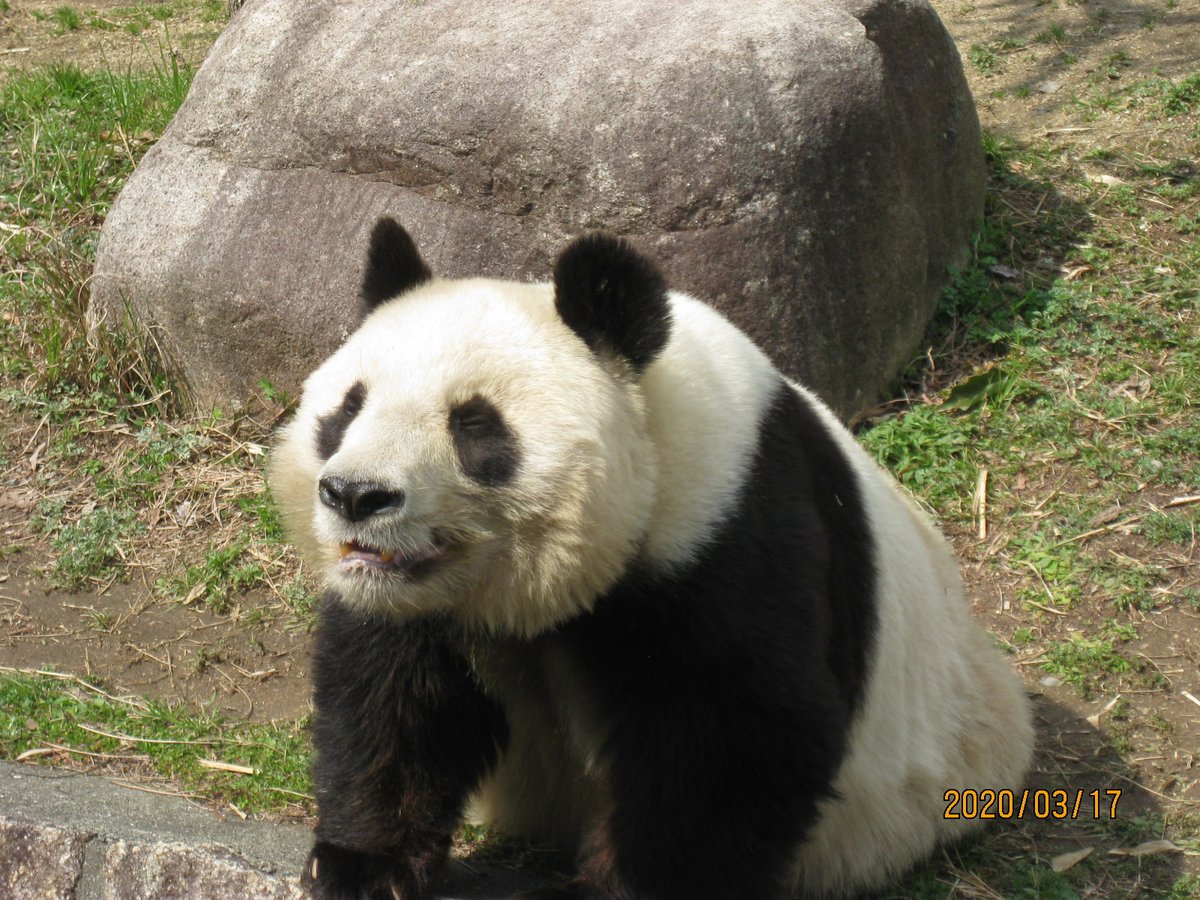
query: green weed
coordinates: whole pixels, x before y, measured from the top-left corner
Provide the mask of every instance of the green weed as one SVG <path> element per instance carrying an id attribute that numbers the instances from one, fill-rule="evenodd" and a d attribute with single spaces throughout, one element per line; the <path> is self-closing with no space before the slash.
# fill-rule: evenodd
<path id="1" fill-rule="evenodd" d="M 968 52 L 968 60 L 981 75 L 990 76 L 997 74 L 1001 68 L 1001 59 L 994 49 L 986 45 L 976 44 L 971 47 Z"/>
<path id="2" fill-rule="evenodd" d="M 1187 77 L 1178 83 L 1170 84 L 1165 88 L 1162 100 L 1162 110 L 1168 116 L 1177 116 L 1197 113 L 1200 109 L 1200 72 Z"/>
<path id="3" fill-rule="evenodd" d="M 1079 634 L 1072 634 L 1068 640 L 1050 646 L 1041 665 L 1044 670 L 1079 688 L 1085 697 L 1091 696 L 1101 679 L 1107 675 L 1127 673 L 1134 670 L 1134 663 L 1116 648 L 1116 643 L 1136 638 L 1136 632 L 1129 626 L 1122 626 L 1109 622 L 1096 637 L 1089 638 Z"/>
<path id="4" fill-rule="evenodd" d="M 240 539 L 229 545 L 222 547 L 210 547 L 199 564 L 187 568 L 182 576 L 159 579 L 157 587 L 161 593 L 184 602 L 201 601 L 213 612 L 223 614 L 229 611 L 232 594 L 243 592 L 266 583 L 266 572 L 261 563 L 247 558 L 248 540 Z"/>
<path id="5" fill-rule="evenodd" d="M 235 501 L 236 507 L 254 520 L 257 533 L 268 542 L 281 544 L 286 543 L 286 536 L 277 506 L 268 491 L 264 489 L 262 492 L 247 496 L 238 497 Z"/>
<path id="6" fill-rule="evenodd" d="M 290 581 L 283 585 L 280 592 L 293 616 L 295 624 L 287 627 L 298 630 L 310 630 L 315 627 L 317 603 L 316 597 L 310 592 L 304 579 L 301 575 L 297 575 Z"/>
<path id="7" fill-rule="evenodd" d="M 1195 900 L 1196 897 L 1200 897 L 1200 875 L 1182 876 L 1173 886 L 1170 894 L 1167 900 Z"/>
<path id="8" fill-rule="evenodd" d="M 145 530 L 131 509 L 98 508 L 85 515 L 79 522 L 61 527 L 50 541 L 56 556 L 50 576 L 52 585 L 70 590 L 80 590 L 103 578 L 119 576 L 123 570 L 122 544 L 129 538 Z"/>
<path id="9" fill-rule="evenodd" d="M 202 4 L 202 16 L 204 21 L 209 22 L 223 22 L 227 20 L 229 13 L 229 7 L 226 0 L 205 0 Z"/>
<path id="10" fill-rule="evenodd" d="M 1200 527 L 1200 513 L 1194 509 L 1169 512 L 1154 512 L 1146 516 L 1138 526 L 1139 533 L 1154 545 L 1172 543 L 1187 547 L 1195 541 Z"/>
<path id="11" fill-rule="evenodd" d="M 861 436 L 865 445 L 875 458 L 906 486 L 923 497 L 943 515 L 963 517 L 966 513 L 963 499 L 968 498 L 977 473 L 972 451 L 976 429 L 973 419 L 954 416 L 936 407 L 920 406 L 903 415 L 877 425 Z"/>

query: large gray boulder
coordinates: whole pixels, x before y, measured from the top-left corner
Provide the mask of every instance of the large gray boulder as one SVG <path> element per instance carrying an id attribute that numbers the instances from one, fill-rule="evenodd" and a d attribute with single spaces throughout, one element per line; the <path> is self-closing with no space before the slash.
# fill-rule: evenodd
<path id="1" fill-rule="evenodd" d="M 548 278 L 551 259 L 572 235 L 598 227 L 623 235 L 661 262 L 674 286 L 708 299 L 748 330 L 785 371 L 816 388 L 844 415 L 870 404 L 914 353 L 950 264 L 960 259 L 982 204 L 984 173 L 977 120 L 955 47 L 924 0 L 696 0 L 655 4 L 638 0 L 507 0 L 503 3 L 250 0 L 213 47 L 177 117 L 123 189 L 104 226 L 92 290 L 93 313 L 111 316 L 128 309 L 156 331 L 199 407 L 238 405 L 263 377 L 290 391 L 348 333 L 368 230 L 378 215 L 391 213 L 410 229 L 437 274 Z"/>

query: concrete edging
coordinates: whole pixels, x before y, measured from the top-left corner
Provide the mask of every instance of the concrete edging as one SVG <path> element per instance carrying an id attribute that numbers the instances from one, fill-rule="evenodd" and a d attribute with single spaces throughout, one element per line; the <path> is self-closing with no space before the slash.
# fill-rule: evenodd
<path id="1" fill-rule="evenodd" d="M 0 896 L 8 900 L 180 900 L 302 900 L 306 895 L 298 886 L 298 876 L 313 838 L 308 827 L 226 816 L 182 799 L 120 787 L 103 777 L 47 767 L 0 761 Z M 512 892 L 545 883 L 534 875 L 514 868 L 453 860 L 436 893 L 445 900 L 499 900 Z"/>

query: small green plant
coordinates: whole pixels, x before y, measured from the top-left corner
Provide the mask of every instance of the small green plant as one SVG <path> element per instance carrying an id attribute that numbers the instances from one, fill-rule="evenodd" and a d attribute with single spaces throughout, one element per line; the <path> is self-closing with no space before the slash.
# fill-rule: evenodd
<path id="1" fill-rule="evenodd" d="M 109 612 L 93 609 L 89 609 L 87 614 L 90 622 L 90 626 L 95 630 L 103 632 L 107 632 L 111 630 L 116 621 L 116 616 Z"/>
<path id="2" fill-rule="evenodd" d="M 286 536 L 277 507 L 268 491 L 264 491 L 247 496 L 238 497 L 235 501 L 236 507 L 254 519 L 257 533 L 265 540 L 272 543 L 286 543 Z"/>
<path id="3" fill-rule="evenodd" d="M 1020 645 L 1026 645 L 1032 643 L 1035 639 L 1034 631 L 1030 628 L 1022 626 L 1014 630 L 1011 640 L 1013 644 Z"/>
<path id="4" fill-rule="evenodd" d="M 205 22 L 224 22 L 228 17 L 230 9 L 228 0 L 204 0 L 202 7 L 202 17 Z"/>
<path id="5" fill-rule="evenodd" d="M 82 23 L 78 10 L 72 7 L 67 6 L 63 6 L 55 9 L 52 15 L 53 19 L 58 23 L 61 32 L 78 30 Z"/>
<path id="6" fill-rule="evenodd" d="M 971 63 L 980 74 L 989 77 L 998 73 L 1001 68 L 1001 62 L 997 52 L 987 45 L 975 44 L 968 50 L 968 58 Z"/>
<path id="7" fill-rule="evenodd" d="M 51 540 L 51 546 L 57 555 L 49 578 L 55 586 L 71 590 L 80 590 L 101 579 L 119 576 L 123 569 L 121 547 L 125 540 L 145 529 L 131 509 L 98 508 L 87 514 L 76 523 L 62 527 Z"/>
<path id="8" fill-rule="evenodd" d="M 1154 713 L 1148 718 L 1147 723 L 1153 729 L 1161 734 L 1168 735 L 1174 733 L 1175 727 L 1172 723 L 1160 714 Z"/>
<path id="9" fill-rule="evenodd" d="M 1133 663 L 1116 648 L 1116 643 L 1132 639 L 1136 634 L 1131 627 L 1110 624 L 1095 637 L 1090 638 L 1078 633 L 1071 635 L 1067 640 L 1051 646 L 1041 667 L 1046 671 L 1077 687 L 1085 696 L 1090 696 L 1105 675 L 1128 673 L 1134 669 Z"/>
<path id="10" fill-rule="evenodd" d="M 1200 897 L 1200 875 L 1188 875 L 1180 878 L 1173 886 L 1170 894 L 1167 900 L 1195 900 L 1196 897 Z M 1174 8 L 1169 5 L 1168 8 Z"/>
<path id="11" fill-rule="evenodd" d="M 1168 116 L 1177 116 L 1196 113 L 1200 106 L 1200 72 L 1168 86 L 1162 98 L 1162 110 Z"/>
<path id="12" fill-rule="evenodd" d="M 1063 544 L 1052 535 L 1043 530 L 1028 530 L 1016 533 L 1011 540 L 1010 545 L 1013 561 L 1036 574 L 1037 578 L 1048 585 L 1056 585 L 1071 580 L 1075 574 L 1076 564 L 1075 560 L 1076 550 L 1069 544 Z"/>
<path id="13" fill-rule="evenodd" d="M 1067 33 L 1064 27 L 1058 24 L 1054 24 L 1035 35 L 1034 40 L 1039 43 L 1044 43 L 1053 44 L 1060 47 L 1064 46 L 1067 42 L 1068 38 Z"/>
<path id="14" fill-rule="evenodd" d="M 309 590 L 302 576 L 298 575 L 282 587 L 280 592 L 285 602 L 291 611 L 296 623 L 294 627 L 301 629 L 310 629 L 315 626 L 317 601 L 315 597 Z"/>
<path id="15" fill-rule="evenodd" d="M 1090 116 L 1095 116 L 1104 112 L 1109 112 L 1119 109 L 1121 105 L 1121 100 L 1117 95 L 1103 90 L 1094 90 L 1089 96 L 1082 98 L 1074 98 L 1075 105 L 1084 110 Z"/>
<path id="16" fill-rule="evenodd" d="M 188 567 L 182 576 L 159 579 L 157 586 L 160 592 L 183 602 L 201 601 L 213 612 L 223 614 L 229 612 L 231 594 L 249 590 L 266 582 L 266 571 L 260 562 L 246 559 L 248 540 L 241 539 L 225 547 L 210 547 L 199 564 Z"/>
<path id="17" fill-rule="evenodd" d="M 970 419 L 957 417 L 936 407 L 923 406 L 914 408 L 905 415 L 877 424 L 861 436 L 869 451 L 904 484 L 924 497 L 944 514 L 957 511 L 960 516 L 964 513 L 963 498 L 969 496 L 968 486 L 973 484 L 978 470 L 971 460 L 972 438 L 976 428 Z"/>
<path id="18" fill-rule="evenodd" d="M 1129 54 L 1123 51 L 1119 51 L 1108 55 L 1102 60 L 1100 68 L 1100 74 L 1110 79 L 1117 79 L 1121 77 L 1122 72 L 1132 66 L 1133 62 Z"/>
<path id="19" fill-rule="evenodd" d="M 294 409 L 295 405 L 295 400 L 285 391 L 276 387 L 269 381 L 264 379 L 258 382 L 258 387 L 264 399 L 269 403 L 276 404 L 284 408 L 285 411 L 290 411 Z"/>

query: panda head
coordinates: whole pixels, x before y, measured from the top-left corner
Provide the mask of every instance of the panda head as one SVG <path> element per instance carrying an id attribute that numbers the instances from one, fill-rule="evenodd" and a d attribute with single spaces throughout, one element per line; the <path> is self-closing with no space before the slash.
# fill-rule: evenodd
<path id="1" fill-rule="evenodd" d="M 553 284 L 435 279 L 403 227 L 385 217 L 372 232 L 361 294 L 361 323 L 345 344 L 308 378 L 297 414 L 272 455 L 271 484 L 293 538 L 343 601 L 358 609 L 400 617 L 441 612 L 494 632 L 533 635 L 587 609 L 628 567 L 643 540 L 655 494 L 658 460 L 648 433 L 639 376 L 664 348 L 670 333 L 670 308 L 665 283 L 656 268 L 622 241 L 605 235 L 586 235 L 569 245 L 554 263 Z"/>

